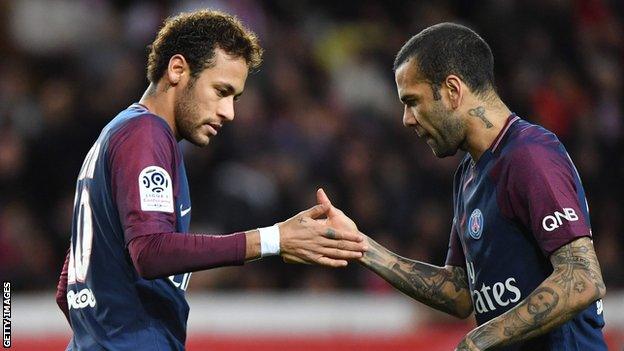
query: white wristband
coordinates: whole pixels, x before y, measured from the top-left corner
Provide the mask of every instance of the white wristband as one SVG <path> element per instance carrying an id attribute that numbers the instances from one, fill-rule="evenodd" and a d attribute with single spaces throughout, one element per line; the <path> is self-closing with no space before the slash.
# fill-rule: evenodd
<path id="1" fill-rule="evenodd" d="M 278 225 L 277 224 L 270 227 L 259 228 L 261 249 L 261 257 L 277 255 L 280 253 L 280 234 Z"/>

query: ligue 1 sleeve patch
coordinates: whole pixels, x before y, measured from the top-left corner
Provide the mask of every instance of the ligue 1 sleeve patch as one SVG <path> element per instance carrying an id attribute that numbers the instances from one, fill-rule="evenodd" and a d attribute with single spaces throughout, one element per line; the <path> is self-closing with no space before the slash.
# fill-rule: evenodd
<path id="1" fill-rule="evenodd" d="M 146 211 L 155 211 L 173 213 L 174 211 L 174 202 L 171 177 L 165 169 L 157 166 L 148 166 L 142 170 L 138 178 L 140 193 L 141 210 Z"/>

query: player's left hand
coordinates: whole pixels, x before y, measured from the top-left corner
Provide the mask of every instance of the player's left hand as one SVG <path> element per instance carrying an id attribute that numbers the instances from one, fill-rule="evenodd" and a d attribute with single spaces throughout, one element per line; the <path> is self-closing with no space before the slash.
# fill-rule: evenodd
<path id="1" fill-rule="evenodd" d="M 481 349 L 476 346 L 470 337 L 470 334 L 467 334 L 458 345 L 455 350 L 456 351 L 481 351 Z"/>

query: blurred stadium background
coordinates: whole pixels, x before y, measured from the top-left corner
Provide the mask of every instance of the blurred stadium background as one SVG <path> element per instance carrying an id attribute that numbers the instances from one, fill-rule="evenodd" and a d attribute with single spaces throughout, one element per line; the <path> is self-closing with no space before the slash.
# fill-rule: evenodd
<path id="1" fill-rule="evenodd" d="M 266 50 L 264 66 L 249 79 L 244 96 L 237 106 L 237 118 L 205 149 L 183 144 L 193 200 L 193 231 L 223 233 L 269 225 L 313 204 L 316 187 L 323 186 L 336 204 L 355 219 L 362 231 L 406 257 L 443 264 L 452 217 L 451 182 L 458 157 L 439 160 L 403 126 L 391 68 L 394 54 L 409 37 L 429 25 L 443 21 L 458 21 L 476 29 L 490 44 L 495 55 L 497 84 L 504 101 L 520 116 L 553 130 L 565 143 L 580 172 L 587 191 L 596 246 L 608 290 L 605 312 L 610 349 L 622 349 L 624 337 L 623 179 L 624 175 L 622 68 L 624 64 L 624 3 L 618 0 L 352 1 L 202 1 L 0 0 L 0 160 L 0 275 L 13 285 L 13 348 L 21 350 L 59 350 L 65 346 L 71 331 L 54 303 L 54 290 L 68 243 L 75 178 L 85 154 L 103 126 L 120 110 L 139 99 L 146 86 L 145 71 L 146 49 L 164 18 L 180 11 L 210 6 L 236 14 L 258 34 Z M 237 267 L 193 274 L 189 288 L 191 310 L 188 350 L 450 350 L 472 326 L 472 321 L 459 321 L 434 312 L 400 295 L 379 278 L 355 264 L 341 270 L 285 265 L 277 257 Z"/>

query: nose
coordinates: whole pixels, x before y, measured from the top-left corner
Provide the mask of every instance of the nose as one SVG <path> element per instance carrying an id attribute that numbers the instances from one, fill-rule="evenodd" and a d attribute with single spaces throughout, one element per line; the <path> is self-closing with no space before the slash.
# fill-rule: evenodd
<path id="1" fill-rule="evenodd" d="M 221 118 L 228 121 L 232 121 L 234 118 L 235 113 L 234 110 L 234 100 L 232 96 L 230 96 L 220 100 L 218 106 L 217 115 Z"/>
<path id="2" fill-rule="evenodd" d="M 407 107 L 409 106 L 404 106 L 403 121 L 403 125 L 406 127 L 412 127 L 417 124 L 416 119 L 410 108 Z"/>

